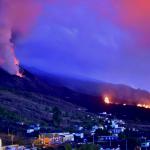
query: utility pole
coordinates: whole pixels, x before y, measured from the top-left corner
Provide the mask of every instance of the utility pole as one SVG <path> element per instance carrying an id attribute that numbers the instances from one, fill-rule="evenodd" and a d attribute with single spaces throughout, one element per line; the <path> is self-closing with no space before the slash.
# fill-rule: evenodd
<path id="1" fill-rule="evenodd" d="M 9 127 L 7 131 L 9 137 L 10 134 L 9 129 Z"/>
<path id="2" fill-rule="evenodd" d="M 93 134 L 93 144 L 95 144 L 95 140 L 94 133 Z"/>
<path id="3" fill-rule="evenodd" d="M 147 145 L 147 141 L 145 136 L 145 142 Z M 146 144 L 145 150 L 147 150 L 147 146 Z"/>
<path id="4" fill-rule="evenodd" d="M 110 149 L 111 147 L 111 138 L 110 140 Z"/>
<path id="5" fill-rule="evenodd" d="M 14 135 L 12 133 L 11 137 L 11 141 L 13 146 L 14 140 Z"/>
<path id="6" fill-rule="evenodd" d="M 126 144 L 126 150 L 128 150 L 128 143 L 127 139 L 125 140 Z"/>

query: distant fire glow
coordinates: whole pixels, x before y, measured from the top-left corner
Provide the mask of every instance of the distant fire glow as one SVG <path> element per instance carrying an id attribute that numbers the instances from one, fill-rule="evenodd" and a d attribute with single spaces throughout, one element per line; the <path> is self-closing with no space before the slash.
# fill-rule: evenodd
<path id="1" fill-rule="evenodd" d="M 19 71 L 19 68 L 16 72 L 16 76 L 21 77 L 19 78 L 23 78 L 23 74 Z M 14 60 L 14 64 L 19 67 L 19 61 L 15 56 Z"/>
<path id="2" fill-rule="evenodd" d="M 23 76 L 18 70 L 16 73 L 16 77 L 17 76 L 21 78 L 23 78 Z"/>
<path id="3" fill-rule="evenodd" d="M 104 101 L 106 104 L 110 104 L 111 103 L 109 97 L 106 96 L 104 99 Z"/>
<path id="4" fill-rule="evenodd" d="M 137 104 L 137 107 L 146 108 L 146 109 L 150 109 L 150 105 L 144 104 Z"/>
<path id="5" fill-rule="evenodd" d="M 104 98 L 104 102 L 105 104 L 109 104 L 122 105 L 124 106 L 131 105 L 133 106 L 134 105 L 141 108 L 150 109 L 150 104 L 144 104 L 138 103 L 138 104 L 124 103 L 119 102 L 121 103 L 117 102 L 119 101 L 116 101 L 112 100 L 114 101 L 110 100 L 110 97 L 106 96 Z"/>

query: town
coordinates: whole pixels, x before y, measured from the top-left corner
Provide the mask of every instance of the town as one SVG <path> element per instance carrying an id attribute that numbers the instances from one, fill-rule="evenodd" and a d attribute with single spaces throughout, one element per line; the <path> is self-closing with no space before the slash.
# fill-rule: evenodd
<path id="1" fill-rule="evenodd" d="M 73 120 L 69 123 L 66 116 L 63 121 L 61 117 L 60 119 L 61 111 L 55 106 L 53 115 L 52 113 L 53 122 L 51 126 L 46 126 L 35 123 L 31 124 L 27 124 L 24 122 L 18 122 L 14 123 L 16 128 L 16 131 L 10 128 L 6 128 L 7 134 L 0 134 L 1 137 L 0 142 L 0 149 L 4 150 L 7 149 L 12 150 L 16 149 L 21 150 L 27 150 L 31 149 L 35 150 L 39 149 L 62 150 L 89 150 L 87 149 L 94 150 L 129 150 L 136 149 L 134 150 L 146 149 L 150 148 L 150 135 L 147 131 L 141 130 L 137 128 L 129 126 L 124 120 L 118 119 L 112 114 L 106 112 L 102 112 L 97 114 L 90 113 L 86 110 L 82 110 L 86 115 L 84 119 Z M 79 108 L 80 112 L 82 108 Z"/>

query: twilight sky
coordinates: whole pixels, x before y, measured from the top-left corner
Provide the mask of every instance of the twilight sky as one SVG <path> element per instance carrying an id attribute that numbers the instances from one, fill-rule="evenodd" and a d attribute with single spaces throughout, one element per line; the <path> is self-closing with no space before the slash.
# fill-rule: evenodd
<path id="1" fill-rule="evenodd" d="M 16 55 L 22 64 L 31 67 L 39 68 L 41 70 L 51 73 L 55 73 L 78 77 L 89 78 L 115 83 L 121 83 L 128 84 L 134 87 L 150 90 L 149 81 L 150 83 L 150 68 L 149 70 L 150 62 L 150 0 L 51 0 L 44 0 L 40 3 L 44 8 L 32 26 L 27 35 L 15 40 Z"/>

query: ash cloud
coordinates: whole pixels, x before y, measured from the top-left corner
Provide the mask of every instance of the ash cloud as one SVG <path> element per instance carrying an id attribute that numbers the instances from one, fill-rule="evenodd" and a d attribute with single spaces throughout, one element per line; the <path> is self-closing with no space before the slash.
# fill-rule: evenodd
<path id="1" fill-rule="evenodd" d="M 33 25 L 36 18 L 39 14 L 41 10 L 41 6 L 38 0 L 1 0 L 0 3 L 0 19 L 1 17 L 0 24 L 0 67 L 4 69 L 10 73 L 11 74 L 17 74 L 19 71 L 18 63 L 17 58 L 16 58 L 14 49 L 15 47 L 15 39 L 13 39 L 13 33 L 19 33 L 17 38 L 20 38 L 27 35 L 29 30 L 32 26 Z"/>

